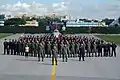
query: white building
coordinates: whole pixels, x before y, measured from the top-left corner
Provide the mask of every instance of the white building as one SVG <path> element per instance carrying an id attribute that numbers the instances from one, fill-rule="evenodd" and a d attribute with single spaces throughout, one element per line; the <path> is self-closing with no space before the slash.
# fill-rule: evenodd
<path id="1" fill-rule="evenodd" d="M 0 26 L 4 26 L 4 22 L 5 14 L 0 14 Z"/>
<path id="2" fill-rule="evenodd" d="M 97 22 L 91 21 L 90 22 L 86 22 L 82 20 L 76 19 L 78 20 L 68 20 L 66 26 L 69 27 L 107 27 L 107 25 L 105 25 L 105 22 L 99 22 L 101 21 Z"/>
<path id="3" fill-rule="evenodd" d="M 0 21 L 0 26 L 4 26 L 4 21 L 2 21 L 4 20 Z"/>
<path id="4" fill-rule="evenodd" d="M 22 26 L 34 26 L 38 27 L 39 25 L 37 21 L 35 20 L 31 21 L 26 21 L 26 24 L 24 25 L 19 25 Z"/>

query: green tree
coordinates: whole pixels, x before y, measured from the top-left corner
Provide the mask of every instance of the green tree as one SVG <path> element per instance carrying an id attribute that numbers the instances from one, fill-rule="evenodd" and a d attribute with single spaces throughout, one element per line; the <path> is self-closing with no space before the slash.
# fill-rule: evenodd
<path id="1" fill-rule="evenodd" d="M 54 18 L 54 21 L 59 22 L 61 22 L 60 18 Z"/>
<path id="2" fill-rule="evenodd" d="M 46 25 L 46 21 L 43 17 L 43 19 L 38 19 L 39 26 L 45 26 Z"/>
<path id="3" fill-rule="evenodd" d="M 9 26 L 10 25 L 16 26 L 23 25 L 27 22 L 26 21 L 20 18 L 10 18 L 12 19 L 5 20 L 5 25 Z"/>
<path id="4" fill-rule="evenodd" d="M 106 18 L 102 20 L 103 23 L 104 21 L 106 25 L 110 25 L 114 20 L 115 19 L 110 19 Z"/>
<path id="5" fill-rule="evenodd" d="M 60 20 L 61 19 L 57 18 L 46 17 L 41 19 L 39 17 L 37 20 L 39 23 L 40 28 L 42 26 L 44 26 L 51 24 L 50 23 L 55 21 L 56 22 L 60 22 Z"/>

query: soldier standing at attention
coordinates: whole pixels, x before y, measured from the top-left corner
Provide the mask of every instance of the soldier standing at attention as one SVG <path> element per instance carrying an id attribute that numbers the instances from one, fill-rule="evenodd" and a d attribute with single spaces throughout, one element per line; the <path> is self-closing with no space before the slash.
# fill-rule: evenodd
<path id="1" fill-rule="evenodd" d="M 89 39 L 88 42 L 87 47 L 88 45 L 87 50 L 87 56 L 91 57 L 91 44 Z"/>
<path id="2" fill-rule="evenodd" d="M 74 58 L 75 56 L 75 46 L 74 39 L 71 44 L 72 46 L 71 47 L 71 51 L 73 55 Z"/>
<path id="3" fill-rule="evenodd" d="M 30 54 L 31 48 L 30 44 L 31 46 L 31 44 L 29 40 L 28 40 L 27 44 L 29 48 L 29 52 L 28 56 L 30 56 L 31 52 Z"/>
<path id="4" fill-rule="evenodd" d="M 34 54 L 35 56 L 35 41 L 33 39 L 31 45 L 32 43 L 32 48 L 31 46 L 32 50 L 32 58 Z"/>
<path id="5" fill-rule="evenodd" d="M 97 56 L 97 51 L 96 46 L 97 48 L 96 42 L 96 40 L 93 45 L 93 55 L 94 53 L 96 58 Z"/>
<path id="6" fill-rule="evenodd" d="M 29 50 L 29 46 L 27 44 L 25 47 L 25 57 L 28 58 Z"/>
<path id="7" fill-rule="evenodd" d="M 11 53 L 13 56 L 14 52 L 14 46 L 15 48 L 14 43 L 14 38 L 11 43 Z"/>
<path id="8" fill-rule="evenodd" d="M 16 47 L 17 45 L 17 50 L 16 48 L 17 52 L 17 55 L 20 55 L 20 51 L 19 48 L 20 46 L 19 45 L 20 43 L 18 39 L 17 43 Z"/>
<path id="9" fill-rule="evenodd" d="M 12 56 L 13 53 L 12 52 L 12 43 L 10 38 L 8 43 L 9 45 L 9 52 Z"/>
<path id="10" fill-rule="evenodd" d="M 40 56 L 42 59 L 42 63 L 44 59 L 43 48 L 43 46 L 42 42 L 38 42 L 40 43 L 37 45 L 39 45 L 38 48 L 38 61 L 40 61 Z"/>
<path id="11" fill-rule="evenodd" d="M 32 47 L 32 41 L 30 40 L 29 44 L 30 52 L 31 53 L 29 53 L 31 57 L 33 57 L 32 50 L 33 50 Z"/>
<path id="12" fill-rule="evenodd" d="M 101 56 L 102 58 L 102 44 L 100 40 L 97 48 L 98 48 L 98 57 L 100 57 Z"/>
<path id="13" fill-rule="evenodd" d="M 77 41 L 77 51 L 76 55 L 79 55 L 79 51 L 80 43 L 81 42 Z"/>
<path id="14" fill-rule="evenodd" d="M 14 45 L 14 55 L 18 54 L 17 53 L 17 40 L 15 40 Z"/>
<path id="15" fill-rule="evenodd" d="M 107 56 L 108 52 L 107 54 L 108 49 L 106 41 L 104 44 L 104 56 L 107 57 Z"/>
<path id="16" fill-rule="evenodd" d="M 70 44 L 69 48 L 70 52 L 70 57 L 72 57 L 72 42 L 73 41 L 69 40 L 69 44 Z"/>
<path id="17" fill-rule="evenodd" d="M 22 57 L 22 43 L 20 39 L 19 44 L 19 52 Z"/>
<path id="18" fill-rule="evenodd" d="M 116 58 L 116 48 L 118 46 L 114 43 L 112 43 L 112 52 L 111 56 L 113 56 L 113 53 Z"/>
<path id="19" fill-rule="evenodd" d="M 80 52 L 79 56 L 79 60 L 80 62 L 82 57 L 83 61 L 86 61 L 84 59 L 85 51 L 85 47 L 83 43 L 82 43 L 80 47 Z"/>
<path id="20" fill-rule="evenodd" d="M 45 53 L 47 56 L 48 59 L 48 42 L 49 41 L 45 40 Z"/>
<path id="21" fill-rule="evenodd" d="M 61 55 L 61 44 L 60 46 L 61 41 L 59 40 L 57 41 L 58 45 L 58 54 Z M 61 59 L 61 56 L 60 57 Z"/>
<path id="22" fill-rule="evenodd" d="M 43 49 L 43 53 L 45 57 L 45 42 L 43 40 L 42 42 L 43 48 L 42 46 Z"/>
<path id="23" fill-rule="evenodd" d="M 91 43 L 91 50 L 92 56 L 93 58 L 93 54 L 94 46 L 94 40 L 92 38 Z"/>
<path id="24" fill-rule="evenodd" d="M 39 43 L 40 42 L 36 41 L 36 45 L 35 54 L 36 52 L 35 56 L 36 58 L 39 50 Z"/>
<path id="25" fill-rule="evenodd" d="M 54 45 L 52 51 L 52 65 L 54 65 L 54 58 L 56 62 L 55 66 L 56 64 L 57 66 L 57 54 L 58 52 L 57 47 L 58 46 Z"/>
<path id="26" fill-rule="evenodd" d="M 61 40 L 60 45 L 60 53 L 59 51 L 60 55 L 59 53 L 60 59 L 62 57 L 62 53 L 63 47 L 63 40 Z"/>
<path id="27" fill-rule="evenodd" d="M 24 46 L 24 43 L 21 39 L 21 55 L 24 56 L 24 48 L 23 50 Z"/>
<path id="28" fill-rule="evenodd" d="M 48 52 L 50 59 L 51 57 L 51 49 L 50 42 L 49 40 L 47 45 L 48 47 Z"/>
<path id="29" fill-rule="evenodd" d="M 63 59 L 63 63 L 65 58 L 66 59 L 66 63 L 68 58 L 67 57 L 67 46 L 65 42 L 63 45 L 62 55 Z"/>
<path id="30" fill-rule="evenodd" d="M 25 50 L 26 42 L 27 41 L 23 40 L 23 49 L 22 47 L 23 52 L 23 56 L 25 56 Z"/>
<path id="31" fill-rule="evenodd" d="M 66 39 L 67 50 L 68 58 L 70 58 L 70 48 L 69 50 L 70 45 L 68 41 Z"/>
<path id="32" fill-rule="evenodd" d="M 110 54 L 111 43 L 109 41 L 107 45 L 108 49 L 108 54 L 109 58 L 110 56 L 111 52 Z"/>
<path id="33" fill-rule="evenodd" d="M 3 44 L 4 46 L 4 56 L 6 53 L 9 54 L 8 51 L 8 43 L 6 38 Z"/>

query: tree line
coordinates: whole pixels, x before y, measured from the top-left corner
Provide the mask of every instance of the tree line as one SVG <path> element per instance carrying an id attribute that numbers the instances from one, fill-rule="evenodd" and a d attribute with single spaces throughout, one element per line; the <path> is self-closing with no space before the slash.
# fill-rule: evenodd
<path id="1" fill-rule="evenodd" d="M 50 18 L 52 17 L 39 18 L 31 17 L 33 18 L 22 16 L 22 18 L 13 18 L 5 20 L 5 21 L 4 25 L 7 26 L 17 26 L 26 24 L 26 21 L 30 21 L 35 20 L 38 22 L 39 26 L 43 26 L 50 25 L 53 23 L 51 22 L 63 22 L 65 26 L 66 24 L 66 22 L 60 20 L 62 19 L 58 18 Z M 103 21 L 101 22 L 105 22 L 106 25 L 110 25 L 115 19 L 110 19 L 106 18 L 101 20 Z M 78 20 L 82 20 L 86 22 L 92 22 L 90 20 L 84 19 L 80 19 Z M 119 25 L 120 23 L 120 16 L 118 19 Z M 94 20 L 94 22 L 99 22 L 96 20 Z"/>
<path id="2" fill-rule="evenodd" d="M 7 26 L 14 26 L 25 25 L 26 23 L 26 21 L 30 21 L 35 20 L 38 22 L 39 26 L 44 26 L 52 24 L 52 22 L 61 22 L 60 18 L 50 18 L 52 17 L 39 18 L 31 17 L 33 18 L 27 17 L 24 17 L 20 18 L 12 18 L 5 20 L 4 25 Z"/>

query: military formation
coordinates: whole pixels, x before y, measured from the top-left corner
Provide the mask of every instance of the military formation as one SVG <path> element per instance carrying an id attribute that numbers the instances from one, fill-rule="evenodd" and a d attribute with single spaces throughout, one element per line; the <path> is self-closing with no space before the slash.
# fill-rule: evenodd
<path id="1" fill-rule="evenodd" d="M 42 59 L 43 62 L 45 58 L 52 58 L 52 66 L 55 58 L 56 64 L 57 66 L 57 57 L 62 58 L 63 63 L 64 62 L 67 62 L 69 58 L 74 58 L 78 57 L 80 62 L 81 60 L 85 61 L 85 57 L 116 57 L 116 47 L 117 47 L 115 43 L 106 42 L 102 40 L 96 39 L 92 37 L 93 38 L 89 38 L 84 36 L 63 36 L 59 38 L 53 37 L 55 36 L 48 35 L 36 36 L 29 35 L 21 37 L 17 40 L 13 39 L 8 39 L 10 40 L 5 39 L 4 44 L 4 55 L 16 55 L 25 56 L 26 58 L 30 56 L 31 57 L 38 57 L 38 61 L 40 61 Z"/>

